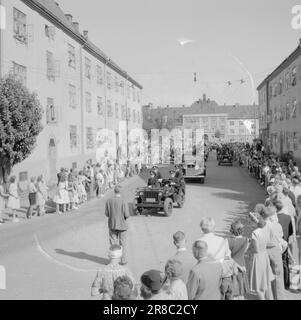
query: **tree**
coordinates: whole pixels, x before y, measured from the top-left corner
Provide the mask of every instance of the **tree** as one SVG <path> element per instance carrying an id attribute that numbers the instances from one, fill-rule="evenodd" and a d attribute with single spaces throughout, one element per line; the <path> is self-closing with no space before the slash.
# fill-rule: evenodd
<path id="1" fill-rule="evenodd" d="M 42 131 L 43 128 L 41 122 L 43 111 L 35 93 L 31 93 L 24 85 L 13 76 L 10 75 L 0 80 L 0 177 L 2 176 L 5 182 L 13 167 L 27 158 L 31 154 L 35 147 L 38 134 Z"/>

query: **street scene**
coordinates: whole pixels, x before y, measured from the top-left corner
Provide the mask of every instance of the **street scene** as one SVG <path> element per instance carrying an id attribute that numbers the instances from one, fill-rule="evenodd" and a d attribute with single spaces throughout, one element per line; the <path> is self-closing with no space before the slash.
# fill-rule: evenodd
<path id="1" fill-rule="evenodd" d="M 248 19 L 244 7 L 238 0 L 216 1 L 154 1 L 156 5 L 147 0 L 109 1 L 87 0 L 86 4 L 69 0 L 0 0 L 0 300 L 195 300 L 301 300 L 301 6 L 290 0 L 285 3 L 269 0 L 249 2 Z"/>

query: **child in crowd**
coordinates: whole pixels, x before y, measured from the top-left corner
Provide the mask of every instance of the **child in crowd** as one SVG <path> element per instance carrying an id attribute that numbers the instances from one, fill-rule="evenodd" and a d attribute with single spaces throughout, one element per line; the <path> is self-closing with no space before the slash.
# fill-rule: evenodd
<path id="1" fill-rule="evenodd" d="M 236 262 L 237 266 L 237 274 L 233 278 L 233 296 L 235 300 L 244 300 L 244 296 L 248 291 L 248 282 L 246 270 L 246 265 L 244 256 L 249 246 L 249 239 L 243 236 L 244 226 L 241 221 L 236 221 L 232 223 L 230 231 L 232 235 L 232 237 L 228 239 L 232 259 Z"/>

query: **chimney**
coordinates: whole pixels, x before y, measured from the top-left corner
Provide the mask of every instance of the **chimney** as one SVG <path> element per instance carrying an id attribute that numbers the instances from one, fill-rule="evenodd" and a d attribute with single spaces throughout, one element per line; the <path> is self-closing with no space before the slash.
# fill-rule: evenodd
<path id="1" fill-rule="evenodd" d="M 208 97 L 207 102 L 208 103 L 210 103 L 210 99 Z"/>
<path id="2" fill-rule="evenodd" d="M 79 23 L 77 22 L 73 22 L 73 25 L 76 30 L 79 31 Z"/>
<path id="3" fill-rule="evenodd" d="M 65 14 L 65 18 L 66 17 L 68 21 L 72 23 L 72 18 L 74 17 L 70 14 Z"/>
<path id="4" fill-rule="evenodd" d="M 207 101 L 206 96 L 206 94 L 203 94 L 203 102 L 206 102 Z"/>
<path id="5" fill-rule="evenodd" d="M 83 36 L 87 39 L 88 39 L 88 30 L 84 30 L 83 32 Z"/>

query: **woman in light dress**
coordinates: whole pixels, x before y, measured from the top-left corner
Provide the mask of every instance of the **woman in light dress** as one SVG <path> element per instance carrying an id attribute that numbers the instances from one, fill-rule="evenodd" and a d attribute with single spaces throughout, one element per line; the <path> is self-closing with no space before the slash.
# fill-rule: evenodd
<path id="1" fill-rule="evenodd" d="M 20 200 L 18 192 L 18 186 L 15 175 L 14 177 L 13 175 L 10 180 L 10 183 L 8 193 L 9 195 L 7 205 L 7 209 L 8 207 L 11 211 L 12 215 L 12 222 L 16 223 L 20 221 L 19 220 L 17 217 L 17 210 L 20 209 Z"/>
<path id="2" fill-rule="evenodd" d="M 68 184 L 69 183 L 67 182 L 66 175 L 61 177 L 59 182 L 58 185 L 57 192 L 54 198 L 54 202 L 56 203 L 56 213 L 60 215 L 66 211 L 66 207 L 69 203 Z M 62 211 L 60 211 L 60 206 L 62 209 Z"/>
<path id="3" fill-rule="evenodd" d="M 37 212 L 38 216 L 44 216 L 45 214 L 45 204 L 48 198 L 48 194 L 47 191 L 48 189 L 46 185 L 42 174 L 37 179 L 37 200 L 36 198 Z"/>
<path id="4" fill-rule="evenodd" d="M 87 201 L 87 194 L 85 186 L 87 181 L 90 180 L 84 175 L 83 171 L 80 171 L 78 175 L 78 189 L 79 203 L 83 203 Z"/>
<path id="5" fill-rule="evenodd" d="M 9 196 L 9 195 L 5 193 L 4 186 L 2 182 L 0 180 L 0 225 L 4 223 L 3 217 L 4 209 L 5 211 L 6 201 Z"/>
<path id="6" fill-rule="evenodd" d="M 249 277 L 249 287 L 251 292 L 255 292 L 259 300 L 271 300 L 271 281 L 275 279 L 271 268 L 269 256 L 267 250 L 267 245 L 270 239 L 270 230 L 267 228 L 266 223 L 262 217 L 257 213 L 250 213 L 250 217 L 252 221 L 255 225 L 255 229 L 252 233 L 250 247 L 252 254 L 250 266 Z"/>

